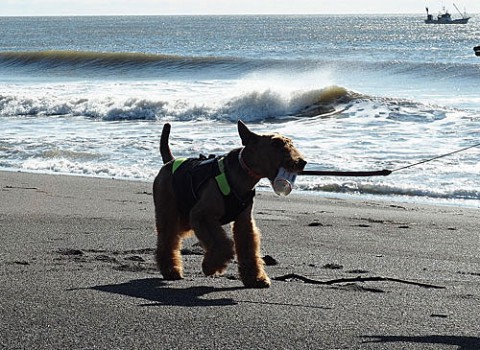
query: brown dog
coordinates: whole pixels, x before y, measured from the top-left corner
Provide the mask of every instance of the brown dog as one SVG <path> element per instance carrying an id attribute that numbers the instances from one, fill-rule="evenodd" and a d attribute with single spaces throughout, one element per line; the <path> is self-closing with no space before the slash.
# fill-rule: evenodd
<path id="1" fill-rule="evenodd" d="M 170 125 L 165 123 L 162 133 L 160 144 L 160 150 L 164 165 L 155 179 L 153 187 L 157 235 L 158 235 L 156 257 L 158 266 L 165 279 L 174 280 L 183 278 L 183 267 L 180 250 L 183 238 L 194 232 L 205 250 L 202 266 L 203 272 L 207 275 L 222 274 L 236 252 L 240 277 L 246 287 L 266 288 L 270 286 L 270 280 L 264 270 L 264 264 L 260 254 L 260 233 L 252 216 L 254 189 L 258 181 L 264 177 L 273 182 L 281 167 L 295 174 L 303 170 L 306 162 L 290 139 L 277 134 L 257 134 L 249 130 L 243 122 L 238 121 L 238 131 L 244 147 L 235 149 L 222 157 L 174 159 L 168 144 Z M 234 242 L 228 237 L 222 225 L 233 221 L 232 227 Z"/>

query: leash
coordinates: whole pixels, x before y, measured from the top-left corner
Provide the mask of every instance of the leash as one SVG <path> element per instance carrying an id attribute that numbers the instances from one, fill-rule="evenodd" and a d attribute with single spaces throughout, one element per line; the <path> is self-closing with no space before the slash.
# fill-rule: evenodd
<path id="1" fill-rule="evenodd" d="M 392 172 L 394 172 L 406 169 L 412 167 L 438 159 L 452 155 L 458 153 L 463 152 L 472 148 L 474 148 L 480 146 L 480 142 L 476 144 L 472 145 L 455 151 L 444 154 L 428 159 L 415 163 L 392 170 Z"/>
<path id="2" fill-rule="evenodd" d="M 387 176 L 394 172 L 400 171 L 406 169 L 422 164 L 436 160 L 442 158 L 474 148 L 480 146 L 480 143 L 478 143 L 473 145 L 444 154 L 431 158 L 405 166 L 392 170 L 385 169 L 377 171 L 327 171 L 305 170 L 297 174 L 299 175 L 316 176 L 331 176 L 354 177 L 384 176 Z"/>
<path id="3" fill-rule="evenodd" d="M 384 176 L 391 175 L 392 171 L 385 169 L 378 171 L 356 171 L 358 172 L 350 171 L 327 171 L 305 170 L 297 174 L 300 175 L 305 175 L 310 176 L 308 175 L 321 176 L 336 176 L 357 177 L 380 176 Z"/>

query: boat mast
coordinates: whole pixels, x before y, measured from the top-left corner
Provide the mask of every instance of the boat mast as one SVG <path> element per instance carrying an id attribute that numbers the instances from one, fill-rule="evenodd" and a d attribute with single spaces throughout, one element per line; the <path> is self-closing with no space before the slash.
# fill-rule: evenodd
<path id="1" fill-rule="evenodd" d="M 460 10 L 458 8 L 454 2 L 453 4 L 454 6 L 459 13 L 462 17 L 463 18 L 467 17 L 466 16 L 466 12 L 465 14 L 462 14 Z"/>

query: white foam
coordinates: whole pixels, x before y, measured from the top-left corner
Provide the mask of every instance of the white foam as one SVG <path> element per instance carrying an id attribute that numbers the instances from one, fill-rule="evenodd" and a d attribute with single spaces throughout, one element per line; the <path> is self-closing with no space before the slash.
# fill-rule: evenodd
<path id="1" fill-rule="evenodd" d="M 0 131 L 0 167 L 7 169 L 152 180 L 162 163 L 158 151 L 158 141 L 164 121 L 172 121 L 171 146 L 175 156 L 196 156 L 200 154 L 222 154 L 233 148 L 241 146 L 234 121 L 244 119 L 255 132 L 279 132 L 293 138 L 296 145 L 306 156 L 309 168 L 328 170 L 377 170 L 385 168 L 393 169 L 458 149 L 473 143 L 479 138 L 478 117 L 474 112 L 431 105 L 424 105 L 406 100 L 364 96 L 347 91 L 338 95 L 351 97 L 351 101 L 334 102 L 336 94 L 326 86 L 301 89 L 276 85 L 271 78 L 262 85 L 255 85 L 251 81 L 142 82 L 118 83 L 73 83 L 28 85 L 12 84 L 0 88 L 0 111 L 3 127 Z M 355 179 L 297 178 L 297 188 L 313 191 L 435 198 L 453 198 L 478 201 L 480 184 L 478 160 L 480 150 L 474 149 L 464 153 L 393 174 L 387 178 Z M 312 105 L 325 104 L 344 111 L 335 115 L 282 119 Z"/>

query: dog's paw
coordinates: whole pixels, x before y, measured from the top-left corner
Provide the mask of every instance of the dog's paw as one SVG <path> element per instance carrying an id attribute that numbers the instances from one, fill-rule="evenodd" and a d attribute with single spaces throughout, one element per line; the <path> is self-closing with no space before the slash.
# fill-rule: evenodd
<path id="1" fill-rule="evenodd" d="M 227 268 L 227 263 L 225 263 L 218 265 L 206 260 L 204 260 L 202 264 L 202 269 L 205 275 L 208 276 L 212 276 L 216 274 L 221 275 L 224 273 Z"/>
<path id="2" fill-rule="evenodd" d="M 202 270 L 206 276 L 211 276 L 216 274 L 221 275 L 225 272 L 229 263 L 234 257 L 233 246 L 229 241 L 227 247 L 223 249 L 213 249 L 206 252 L 202 264 Z"/>
<path id="3" fill-rule="evenodd" d="M 250 288 L 268 288 L 271 286 L 271 282 L 269 277 L 266 275 L 264 275 L 260 277 L 252 276 L 245 276 L 245 277 L 241 279 L 245 287 Z"/>
<path id="4" fill-rule="evenodd" d="M 162 275 L 165 280 L 179 280 L 183 279 L 183 272 L 180 270 L 174 269 L 171 269 L 167 270 L 163 270 L 161 271 Z"/>

